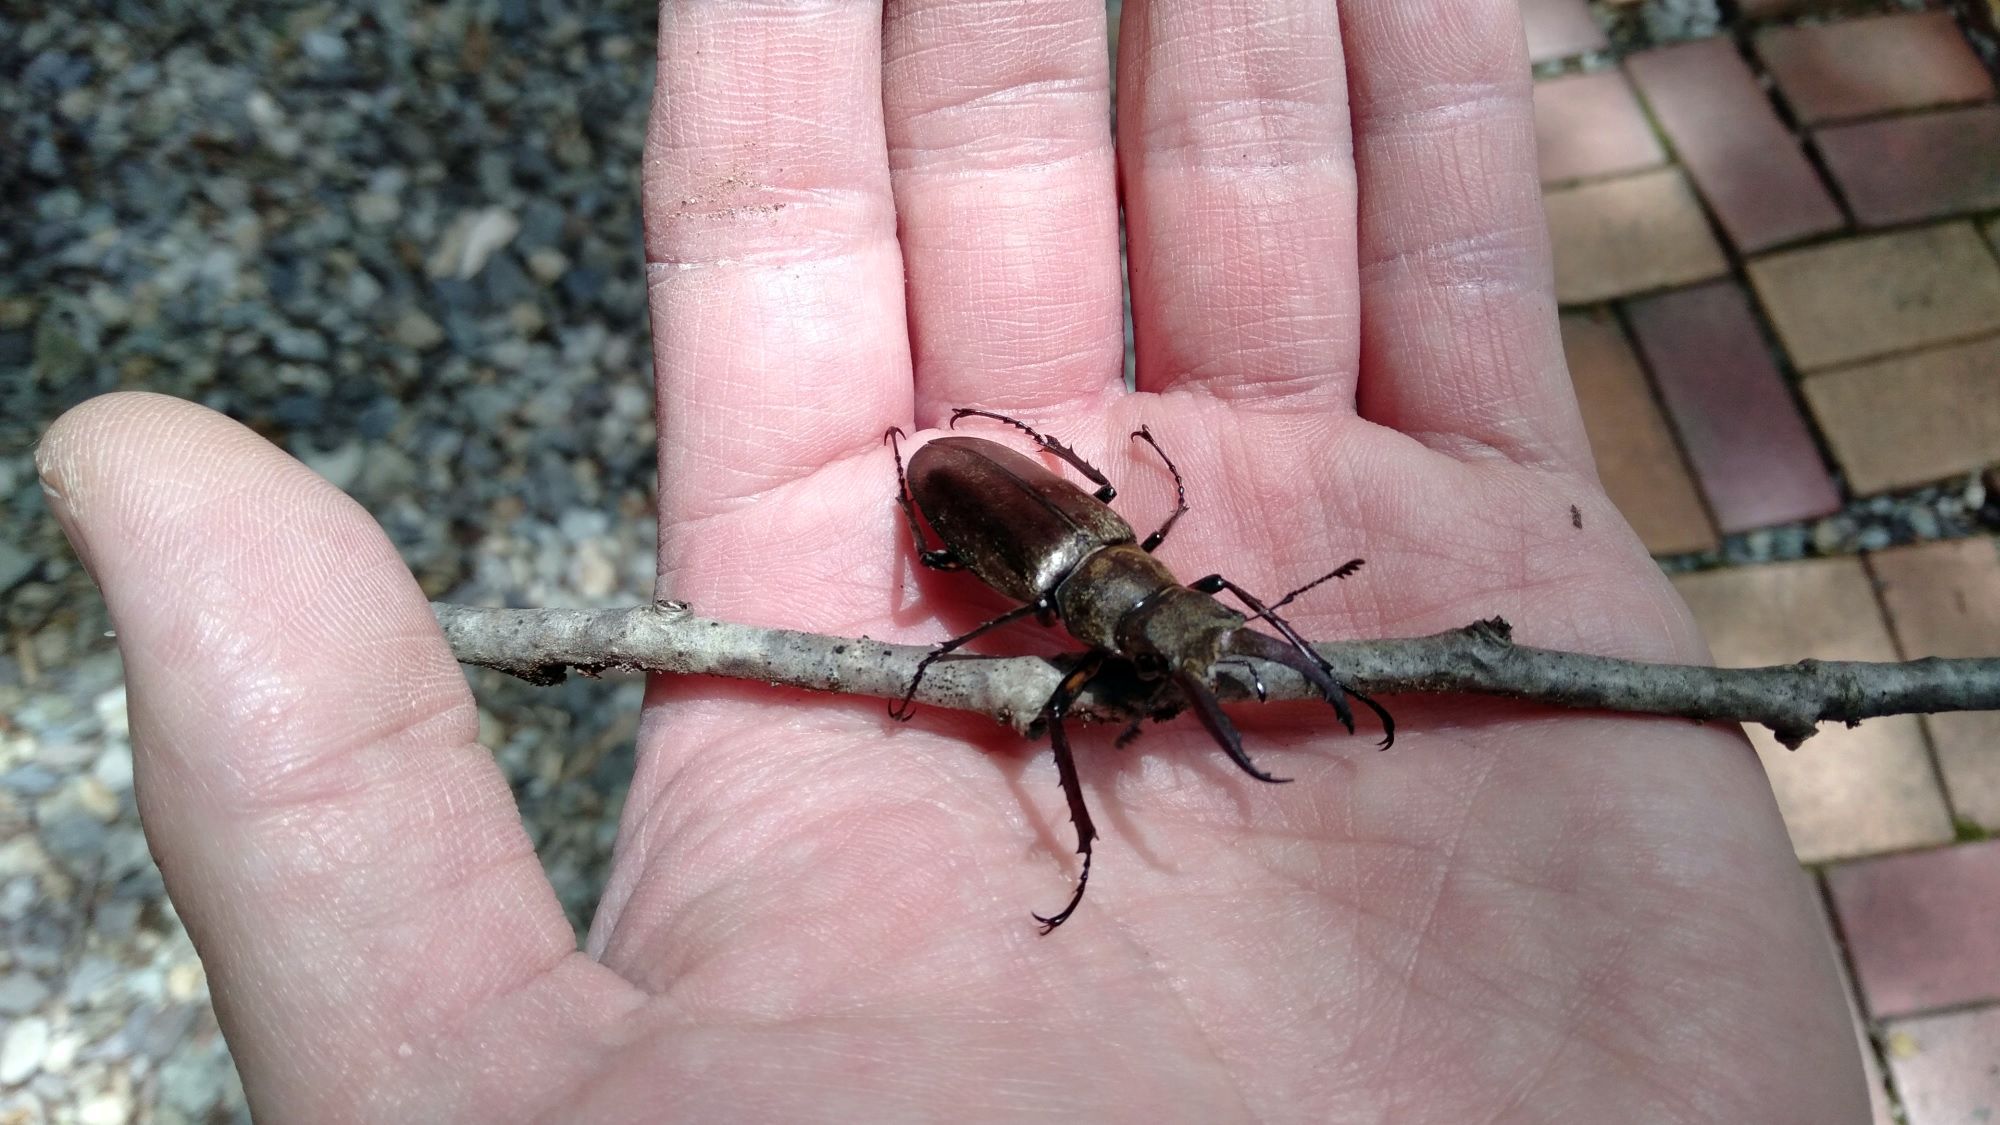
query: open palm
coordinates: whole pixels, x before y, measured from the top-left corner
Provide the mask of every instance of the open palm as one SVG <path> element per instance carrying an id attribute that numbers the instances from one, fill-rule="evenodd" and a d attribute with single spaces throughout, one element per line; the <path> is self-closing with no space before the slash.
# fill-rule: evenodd
<path id="1" fill-rule="evenodd" d="M 1089 899 L 1047 939 L 1028 918 L 1068 896 L 1075 845 L 1047 753 L 979 720 L 927 711 L 899 726 L 874 702 L 696 680 L 653 684 L 613 876 L 586 952 L 577 952 L 474 728 L 464 686 L 395 553 L 345 499 L 226 421 L 182 405 L 126 397 L 90 403 L 56 426 L 42 452 L 52 495 L 108 596 L 126 653 L 147 832 L 206 962 L 253 1101 L 275 1119 L 1057 1116 L 1419 1121 L 1844 1120 L 1866 1108 L 1831 958 L 1754 756 L 1735 732 L 1466 700 L 1392 699 L 1401 737 L 1385 755 L 1306 705 L 1236 708 L 1252 756 L 1296 784 L 1267 787 L 1237 773 L 1191 720 L 1154 728 L 1132 749 L 1081 732 L 1082 779 L 1104 835 Z M 1690 619 L 1596 485 L 1556 339 L 1516 16 L 1498 0 L 1230 3 L 1127 0 L 1114 157 L 1099 0 L 900 0 L 887 7 L 668 4 L 645 193 L 660 399 L 663 594 L 742 622 L 918 642 L 954 635 L 1005 606 L 969 577 L 919 572 L 899 518 L 884 428 L 937 425 L 958 404 L 1015 414 L 1061 437 L 1110 474 L 1142 533 L 1172 507 L 1168 476 L 1125 436 L 1145 423 L 1182 467 L 1193 507 L 1159 555 L 1185 578 L 1216 571 L 1273 596 L 1358 554 L 1367 568 L 1300 601 L 1293 619 L 1311 637 L 1415 635 L 1501 614 L 1528 643 L 1648 659 L 1702 660 Z M 1121 380 L 1119 184 L 1129 228 L 1139 392 Z"/>

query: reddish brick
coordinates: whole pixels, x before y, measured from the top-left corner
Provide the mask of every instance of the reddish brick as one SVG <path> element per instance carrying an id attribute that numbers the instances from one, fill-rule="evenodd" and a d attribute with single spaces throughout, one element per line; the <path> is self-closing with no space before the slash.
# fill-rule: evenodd
<path id="1" fill-rule="evenodd" d="M 1731 241 L 1746 254 L 1842 227 L 1844 219 L 1799 146 L 1786 129 L 1731 40 L 1718 37 L 1649 51 L 1626 60 L 1631 74 Z"/>
<path id="2" fill-rule="evenodd" d="M 1552 239 L 1557 296 L 1562 304 L 1581 304 L 1713 278 L 1728 273 L 1728 263 L 1680 171 L 1669 168 L 1633 176 L 1549 191 L 1543 197 Z"/>
<path id="3" fill-rule="evenodd" d="M 1586 0 L 1522 0 L 1520 6 L 1530 61 L 1537 62 L 1570 56 L 1607 48 L 1610 43 L 1592 17 Z"/>
<path id="4" fill-rule="evenodd" d="M 1835 959 L 1850 1014 L 1858 1052 L 1861 1056 L 1871 1107 L 1870 1125 L 1896 1125 L 1896 1119 L 1886 1093 L 1887 1086 L 1879 1057 L 1872 1041 L 1852 976 L 1839 949 L 1827 903 L 1821 893 L 1822 919 L 1829 948 Z"/>
<path id="5" fill-rule="evenodd" d="M 2000 552 L 1991 538 L 1972 539 L 1924 544 L 1876 554 L 1868 559 L 1904 657 L 2000 657 Z M 1923 716 L 1944 778 L 1948 798 L 1956 814 L 1989 830 L 2000 830 L 2000 736 L 2000 712 L 1954 712 Z"/>
<path id="6" fill-rule="evenodd" d="M 1890 1068 L 1910 1125 L 1952 1125 L 2000 1120 L 2000 1005 L 1892 1023 L 1884 1034 Z"/>
<path id="7" fill-rule="evenodd" d="M 1803 392 L 1854 493 L 1862 495 L 1930 482 L 2000 462 L 2000 339 L 1991 338 L 1807 377 Z"/>
<path id="8" fill-rule="evenodd" d="M 1814 138 L 1829 170 L 1858 221 L 1865 226 L 1883 226 L 2000 207 L 2000 105 L 1986 105 L 1823 129 Z"/>
<path id="9" fill-rule="evenodd" d="M 1637 300 L 1629 308 L 1633 329 L 1721 530 L 1729 533 L 1829 514 L 1838 510 L 1842 502 L 1810 433 L 1756 323 L 1747 294 L 1732 280 Z"/>
<path id="10" fill-rule="evenodd" d="M 1788 751 L 1761 725 L 1744 727 L 1763 762 L 1801 861 L 1812 863 L 1951 841 L 1953 829 L 1915 716 L 1895 716 L 1867 721 L 1854 729 L 1827 723 L 1798 752 Z M 1678 575 L 1672 579 L 1704 631 L 1719 666 L 1787 664 L 1805 658 L 1894 661 L 1895 651 L 1860 560 L 1844 558 L 1771 564 Z"/>
<path id="11" fill-rule="evenodd" d="M 1541 180 L 1545 183 L 1617 174 L 1651 168 L 1665 162 L 1664 151 L 1640 108 L 1627 79 L 1616 70 L 1562 77 L 1537 83 L 1534 88 L 1535 119 Z"/>
<path id="12" fill-rule="evenodd" d="M 1598 473 L 1608 495 L 1635 530 L 1650 553 L 1667 554 L 1713 549 L 1717 537 L 1666 423 L 1655 403 L 1639 365 L 1614 318 L 1574 314 L 1561 318 L 1563 341 L 1582 416 L 1595 454 Z"/>
<path id="13" fill-rule="evenodd" d="M 2000 841 L 1989 841 L 1848 863 L 1828 870 L 1826 878 L 1868 1012 L 1877 1020 L 1945 1007 L 2000 1000 Z"/>
<path id="14" fill-rule="evenodd" d="M 2000 330 L 2000 264 L 1969 222 L 1962 222 L 1838 242 L 1769 256 L 1749 263 L 1747 271 L 1789 354 L 1800 368 L 1810 370 Z"/>
<path id="15" fill-rule="evenodd" d="M 1994 85 L 1948 11 L 1934 11 L 1765 30 L 1755 40 L 1758 54 L 1801 123 L 1814 124 L 1896 111 L 1984 100 L 1992 96 Z"/>

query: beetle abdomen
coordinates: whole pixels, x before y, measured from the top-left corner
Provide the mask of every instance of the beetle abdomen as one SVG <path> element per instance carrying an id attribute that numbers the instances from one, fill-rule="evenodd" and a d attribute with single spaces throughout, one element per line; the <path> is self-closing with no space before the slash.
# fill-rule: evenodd
<path id="1" fill-rule="evenodd" d="M 915 503 L 945 546 L 985 583 L 1018 602 L 1032 602 L 1049 592 L 1091 552 L 1111 544 L 1133 542 L 1137 538 L 1129 524 L 1104 503 L 1032 459 L 1002 445 L 976 437 L 953 435 L 933 440 L 917 450 L 908 463 L 908 483 Z"/>

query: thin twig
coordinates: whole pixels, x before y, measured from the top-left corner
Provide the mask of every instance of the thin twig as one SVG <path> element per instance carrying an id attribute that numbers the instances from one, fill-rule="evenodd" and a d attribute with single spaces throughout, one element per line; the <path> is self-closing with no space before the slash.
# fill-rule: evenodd
<path id="1" fill-rule="evenodd" d="M 1496 618 L 1427 637 L 1317 644 L 1343 680 L 1368 695 L 1422 692 L 1493 694 L 1560 707 L 1665 715 L 1701 720 L 1761 723 L 1794 749 L 1827 720 L 1848 723 L 1884 715 L 1965 710 L 2000 710 L 2000 659 L 1924 659 L 1900 663 L 1805 661 L 1785 666 L 1733 669 L 1644 663 L 1513 645 L 1506 621 Z M 560 681 L 568 669 L 590 674 L 619 670 L 732 677 L 803 689 L 898 699 L 927 648 L 733 624 L 701 617 L 678 603 L 595 611 L 487 608 L 437 603 L 432 606 L 458 660 L 545 684 Z M 917 702 L 983 714 L 1027 733 L 1064 671 L 1061 662 L 1040 658 L 963 657 L 934 664 L 917 692 Z M 1144 705 L 1131 684 L 1108 679 L 1093 686 L 1070 714 L 1084 720 L 1130 721 Z M 1274 665 L 1263 668 L 1262 679 L 1271 699 L 1311 699 L 1313 691 L 1298 674 Z M 1221 693 L 1241 699 L 1244 688 L 1225 675 L 1215 683 Z"/>

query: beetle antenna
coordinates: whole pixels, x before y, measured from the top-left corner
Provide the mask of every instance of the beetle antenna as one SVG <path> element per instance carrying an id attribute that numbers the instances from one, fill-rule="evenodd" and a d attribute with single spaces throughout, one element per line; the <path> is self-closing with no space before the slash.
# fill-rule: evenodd
<path id="1" fill-rule="evenodd" d="M 1293 779 L 1273 776 L 1258 768 L 1242 748 L 1240 735 L 1223 711 L 1215 695 L 1195 677 L 1178 674 L 1175 678 L 1191 703 L 1202 724 L 1239 768 L 1259 781 L 1276 784 L 1287 783 Z"/>
<path id="2" fill-rule="evenodd" d="M 1264 610 L 1254 613 L 1250 619 L 1268 618 L 1269 613 L 1290 603 L 1301 595 L 1330 580 L 1347 578 L 1360 570 L 1366 560 L 1360 558 L 1354 558 L 1331 571 L 1286 594 Z"/>

